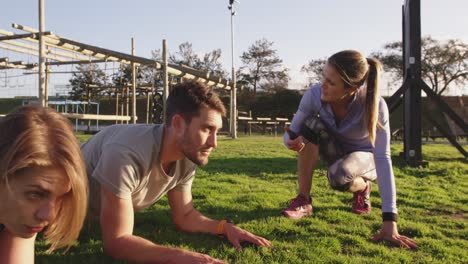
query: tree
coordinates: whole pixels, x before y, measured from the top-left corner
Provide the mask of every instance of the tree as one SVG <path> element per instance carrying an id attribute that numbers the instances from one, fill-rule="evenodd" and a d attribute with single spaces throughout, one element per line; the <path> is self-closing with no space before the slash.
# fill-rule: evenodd
<path id="1" fill-rule="evenodd" d="M 445 41 L 438 41 L 428 36 L 421 39 L 421 73 L 422 77 L 432 88 L 436 93 L 440 95 L 448 90 L 450 85 L 455 84 L 463 86 L 468 79 L 468 44 L 464 43 L 460 40 L 452 39 Z M 402 42 L 393 42 L 385 45 L 383 51 L 376 52 L 371 55 L 377 58 L 383 63 L 385 70 L 393 73 L 396 79 L 402 79 L 403 75 L 402 64 Z"/>
<path id="2" fill-rule="evenodd" d="M 261 84 L 260 86 L 262 90 L 269 94 L 276 94 L 288 88 L 288 81 L 290 81 L 286 78 L 272 78 Z"/>
<path id="3" fill-rule="evenodd" d="M 282 66 L 282 61 L 272 47 L 274 44 L 266 39 L 261 39 L 256 41 L 249 47 L 247 51 L 242 54 L 241 59 L 244 65 L 241 68 L 241 73 L 239 77 L 239 81 L 251 87 L 255 97 L 260 83 L 273 79 L 286 81 L 285 80 L 289 79 L 288 74 L 287 75 L 288 70 Z"/>
<path id="4" fill-rule="evenodd" d="M 322 76 L 323 68 L 326 63 L 327 59 L 323 58 L 324 59 L 313 59 L 308 62 L 308 64 L 302 66 L 301 68 L 301 72 L 305 72 L 308 76 L 308 83 L 305 88 L 310 87 L 310 86 L 321 82 L 323 77 Z"/>
<path id="5" fill-rule="evenodd" d="M 185 43 L 180 44 L 178 48 L 179 49 L 176 53 L 172 54 L 169 55 L 169 61 L 172 63 L 177 64 L 181 64 L 194 68 L 198 67 L 201 63 L 201 61 L 199 57 L 195 52 L 193 49 L 192 44 L 188 42 L 183 42 Z"/>
<path id="6" fill-rule="evenodd" d="M 85 100 L 89 102 L 98 95 L 99 95 L 100 91 L 97 87 L 104 85 L 106 82 L 106 76 L 103 70 L 96 64 L 92 63 L 90 64 L 78 65 L 76 69 L 77 71 L 73 73 L 71 78 L 69 81 L 72 87 L 70 95 L 73 100 Z"/>
<path id="7" fill-rule="evenodd" d="M 130 83 L 132 82 L 132 69 L 130 64 L 125 64 L 121 63 L 118 70 L 113 75 L 112 79 L 115 86 L 120 88 L 126 86 Z"/>
<path id="8" fill-rule="evenodd" d="M 118 87 L 126 86 L 130 85 L 133 81 L 133 73 L 131 64 L 125 64 L 121 63 L 119 67 L 118 71 L 114 73 L 112 79 L 114 84 Z M 137 75 L 136 77 L 137 87 L 142 85 L 146 85 L 152 82 L 151 78 L 152 74 L 152 67 L 143 66 L 137 67 L 136 71 Z"/>
<path id="9" fill-rule="evenodd" d="M 226 78 L 227 76 L 227 72 L 224 68 L 221 62 L 221 59 L 222 53 L 221 49 L 217 49 L 212 51 L 205 54 L 204 53 L 203 60 L 200 61 L 200 70 L 205 71 L 217 77 Z"/>
<path id="10" fill-rule="evenodd" d="M 227 71 L 223 67 L 221 61 L 222 52 L 221 49 L 216 49 L 203 55 L 203 59 L 200 58 L 193 49 L 192 43 L 186 42 L 180 44 L 177 53 L 169 55 L 169 62 L 176 64 L 182 64 L 193 68 L 199 70 L 210 73 L 212 75 L 219 77 L 225 78 L 227 75 Z"/>
<path id="11" fill-rule="evenodd" d="M 100 87 L 106 83 L 106 75 L 104 71 L 100 68 L 98 64 L 92 63 L 90 64 L 78 65 L 76 69 L 77 71 L 73 73 L 71 78 L 69 81 L 72 87 L 70 95 L 73 100 L 78 100 L 82 101 L 84 100 L 88 103 L 84 107 L 84 113 L 90 113 L 91 107 L 90 102 L 100 95 L 101 91 Z M 91 122 L 88 120 L 87 125 L 87 129 L 89 132 Z"/>

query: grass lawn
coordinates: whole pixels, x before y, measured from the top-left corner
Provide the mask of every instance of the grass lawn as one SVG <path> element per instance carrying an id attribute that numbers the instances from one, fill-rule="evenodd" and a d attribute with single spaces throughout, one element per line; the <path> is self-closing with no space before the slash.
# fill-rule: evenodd
<path id="1" fill-rule="evenodd" d="M 447 145 L 423 145 L 424 159 L 430 163 L 426 168 L 406 168 L 397 154 L 402 151 L 402 144 L 392 145 L 393 165 L 396 178 L 400 233 L 414 238 L 419 244 L 419 250 L 411 251 L 396 247 L 384 242 L 375 243 L 369 238 L 381 229 L 381 205 L 377 184 L 372 187 L 373 212 L 369 215 L 361 216 L 351 213 L 352 194 L 332 190 L 328 185 L 323 164 L 316 170 L 313 181 L 314 215 L 296 222 L 280 216 L 279 212 L 286 205 L 286 201 L 296 195 L 297 181 L 296 154 L 283 146 L 281 137 L 251 136 L 234 140 L 220 137 L 217 149 L 213 152 L 208 165 L 198 169 L 193 188 L 194 206 L 209 217 L 220 219 L 228 216 L 240 226 L 273 242 L 273 248 L 260 248 L 245 244 L 243 251 L 238 252 L 225 240 L 210 235 L 179 232 L 171 222 L 167 199 L 163 199 L 147 210 L 136 214 L 134 233 L 162 245 L 187 249 L 208 254 L 232 263 L 468 263 L 468 233 L 467 222 L 468 200 L 468 162 L 462 158 L 455 148 Z M 77 245 L 66 254 L 58 252 L 49 255 L 45 253 L 46 246 L 40 241 L 36 244 L 37 263 L 121 263 L 104 256 L 98 227 L 94 226 L 83 231 Z M 80 140 L 84 141 L 88 136 L 79 135 Z"/>

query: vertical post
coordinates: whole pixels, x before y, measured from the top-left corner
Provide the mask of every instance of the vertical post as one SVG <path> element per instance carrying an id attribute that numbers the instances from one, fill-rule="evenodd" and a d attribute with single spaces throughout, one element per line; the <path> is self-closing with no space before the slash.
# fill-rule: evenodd
<path id="1" fill-rule="evenodd" d="M 231 135 L 233 139 L 237 139 L 237 100 L 236 96 L 237 94 L 235 70 L 234 61 L 234 27 L 233 18 L 235 14 L 234 7 L 234 0 L 229 0 L 229 5 L 228 7 L 230 11 L 231 19 L 230 23 L 231 29 L 231 54 L 232 70 L 231 74 L 232 78 L 231 93 L 231 102 L 230 113 L 231 121 L 230 119 L 231 125 L 230 124 L 231 131 Z"/>
<path id="2" fill-rule="evenodd" d="M 91 93 L 90 88 L 91 90 L 90 84 L 86 84 L 87 102 L 87 104 L 85 106 L 85 113 L 88 114 L 90 113 L 91 99 Z M 87 131 L 90 132 L 91 130 L 91 119 L 88 119 L 87 122 Z"/>
<path id="3" fill-rule="evenodd" d="M 96 131 L 99 131 L 99 120 L 97 117 L 96 122 Z M 100 105 L 99 101 L 97 104 L 97 115 L 100 115 L 100 109 L 99 111 Z"/>
<path id="4" fill-rule="evenodd" d="M 78 111 L 78 105 L 73 104 L 72 107 L 73 108 L 72 111 L 74 111 L 77 115 Z M 75 119 L 75 131 L 78 131 L 78 127 L 79 123 L 78 124 L 78 119 Z"/>
<path id="5" fill-rule="evenodd" d="M 49 71 L 50 66 L 49 65 L 45 65 L 45 80 L 44 99 L 44 105 L 42 106 L 48 106 L 48 93 L 50 72 Z"/>
<path id="6" fill-rule="evenodd" d="M 418 82 L 421 78 L 421 32 L 420 9 L 420 0 L 406 0 L 405 11 L 405 27 L 404 40 L 405 44 L 404 49 L 406 74 L 409 74 L 409 86 L 406 90 L 404 96 L 404 156 L 407 163 L 412 166 L 419 166 L 422 162 L 421 117 L 421 89 L 418 85 Z"/>
<path id="7" fill-rule="evenodd" d="M 162 47 L 163 71 L 163 123 L 167 122 L 170 123 L 170 120 L 166 120 L 167 99 L 169 94 L 168 73 L 167 66 L 168 68 L 168 58 L 167 43 L 165 39 L 163 39 Z"/>
<path id="8" fill-rule="evenodd" d="M 123 88 L 121 99 L 121 106 L 120 104 L 121 114 L 122 116 L 126 115 L 125 112 L 125 97 L 126 89 L 128 88 L 124 87 Z M 122 125 L 124 122 L 123 118 L 120 122 Z"/>
<path id="9" fill-rule="evenodd" d="M 116 103 L 115 110 L 116 116 L 119 116 L 119 95 L 116 91 Z M 115 121 L 115 124 L 119 123 L 118 122 L 117 118 Z"/>
<path id="10" fill-rule="evenodd" d="M 129 97 L 129 93 L 130 93 L 128 85 L 127 84 L 126 91 L 126 101 L 125 99 L 126 104 L 125 109 L 126 107 L 126 116 L 129 116 L 130 112 L 129 114 L 129 104 L 130 100 Z M 129 124 L 129 120 L 124 121 L 127 123 L 125 124 Z"/>
<path id="11" fill-rule="evenodd" d="M 249 112 L 249 117 L 252 119 L 248 121 L 249 127 L 249 135 L 250 137 L 252 132 L 251 127 L 252 126 L 251 121 L 253 120 L 252 117 L 252 113 L 250 109 Z"/>
<path id="12" fill-rule="evenodd" d="M 39 91 L 38 97 L 39 99 L 39 103 L 43 106 L 46 106 L 45 93 L 45 42 L 43 38 L 43 32 L 45 31 L 44 4 L 44 0 L 39 0 L 39 30 L 38 34 L 39 40 Z"/>
<path id="13" fill-rule="evenodd" d="M 151 93 L 150 91 L 146 93 L 147 97 L 146 108 L 146 124 L 149 124 L 150 107 L 150 99 L 152 92 Z"/>
<path id="14" fill-rule="evenodd" d="M 135 124 L 136 124 L 136 117 L 137 119 L 136 112 L 136 77 L 137 71 L 136 66 L 134 62 L 132 62 L 132 123 Z M 132 51 L 132 55 L 135 55 L 135 51 L 134 38 L 132 37 L 131 41 Z"/>

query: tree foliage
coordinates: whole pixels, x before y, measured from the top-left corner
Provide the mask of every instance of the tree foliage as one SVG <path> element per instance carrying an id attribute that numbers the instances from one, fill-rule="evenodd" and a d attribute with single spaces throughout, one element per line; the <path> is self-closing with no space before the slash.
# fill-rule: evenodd
<path id="1" fill-rule="evenodd" d="M 302 66 L 301 68 L 301 72 L 307 73 L 308 77 L 308 83 L 306 86 L 306 88 L 317 83 L 320 83 L 322 79 L 322 75 L 324 64 L 325 66 L 327 59 L 325 58 L 321 58 L 323 59 L 311 59 L 308 63 L 308 64 Z"/>
<path id="2" fill-rule="evenodd" d="M 288 76 L 288 70 L 282 65 L 282 61 L 277 54 L 276 50 L 272 48 L 274 43 L 265 39 L 261 39 L 254 42 L 248 49 L 248 50 L 241 55 L 241 59 L 243 63 L 240 71 L 239 78 L 240 83 L 242 83 L 253 90 L 254 96 L 256 95 L 257 89 L 262 83 L 268 87 L 268 82 L 277 84 L 281 83 L 287 86 Z"/>
<path id="3" fill-rule="evenodd" d="M 188 42 L 184 42 L 179 45 L 178 50 L 178 51 L 169 55 L 169 60 L 171 63 L 178 64 L 182 64 L 190 67 L 195 68 L 200 65 L 200 59 L 193 49 L 193 45 L 192 44 Z"/>
<path id="4" fill-rule="evenodd" d="M 172 63 L 185 65 L 201 71 L 207 72 L 214 76 L 219 77 L 225 78 L 227 75 L 227 71 L 223 68 L 221 60 L 222 54 L 221 49 L 216 49 L 205 54 L 201 57 L 194 51 L 192 43 L 186 42 L 180 44 L 177 52 L 169 55 L 169 61 Z"/>
<path id="5" fill-rule="evenodd" d="M 421 74 L 423 79 L 431 86 L 434 91 L 440 95 L 448 90 L 449 86 L 454 85 L 461 87 L 467 82 L 468 76 L 468 44 L 464 43 L 460 40 L 454 39 L 443 41 L 436 40 L 429 36 L 421 39 Z M 373 53 L 372 56 L 376 57 L 383 63 L 385 70 L 393 73 L 396 79 L 403 79 L 402 49 L 402 42 L 392 42 L 385 45 L 383 51 Z"/>
<path id="6" fill-rule="evenodd" d="M 69 81 L 73 89 L 70 91 L 70 95 L 73 100 L 85 100 L 89 102 L 98 96 L 100 92 L 99 86 L 103 86 L 106 82 L 106 76 L 103 70 L 96 64 L 93 63 L 91 64 L 78 65 L 76 68 L 76 72 L 73 73 L 71 78 Z"/>
<path id="7" fill-rule="evenodd" d="M 112 78 L 114 85 L 120 88 L 125 87 L 131 86 L 133 81 L 132 70 L 132 64 L 125 64 L 121 63 L 119 67 L 118 71 L 114 73 Z M 143 66 L 141 67 L 137 67 L 137 75 L 136 77 L 137 87 L 139 86 L 151 84 L 152 69 L 148 67 Z"/>
<path id="8" fill-rule="evenodd" d="M 265 82 L 261 84 L 260 85 L 261 90 L 269 94 L 276 94 L 288 88 L 288 84 L 289 80 L 288 78 L 279 78 L 275 77 L 270 79 L 269 79 Z"/>

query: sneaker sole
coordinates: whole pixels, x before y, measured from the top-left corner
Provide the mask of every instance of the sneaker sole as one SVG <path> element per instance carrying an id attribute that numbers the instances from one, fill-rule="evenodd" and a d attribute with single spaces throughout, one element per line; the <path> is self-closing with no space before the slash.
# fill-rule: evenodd
<path id="1" fill-rule="evenodd" d="M 361 215 L 364 214 L 370 214 L 371 212 L 371 210 L 367 211 L 358 211 L 352 210 L 353 213 Z"/>
<path id="2" fill-rule="evenodd" d="M 282 212 L 282 215 L 289 219 L 296 220 L 298 220 L 302 218 L 303 217 L 307 217 L 312 215 L 314 213 L 312 212 L 304 212 L 299 215 L 291 215 L 286 212 Z"/>

